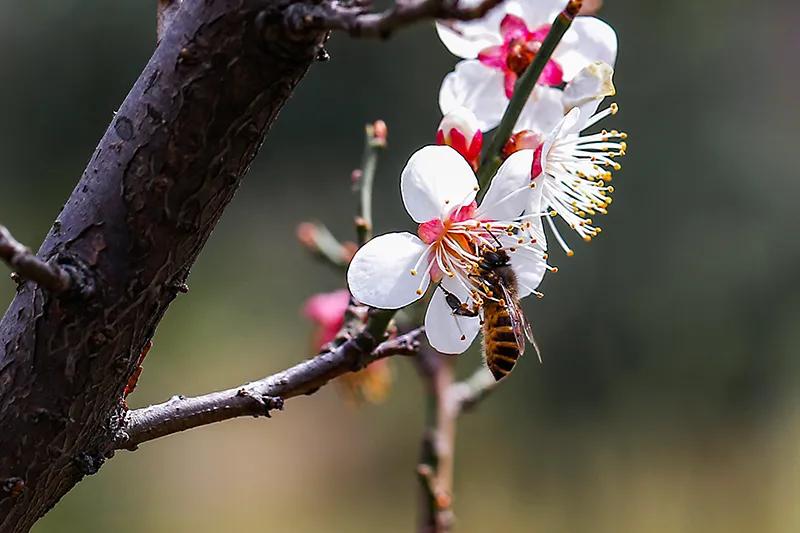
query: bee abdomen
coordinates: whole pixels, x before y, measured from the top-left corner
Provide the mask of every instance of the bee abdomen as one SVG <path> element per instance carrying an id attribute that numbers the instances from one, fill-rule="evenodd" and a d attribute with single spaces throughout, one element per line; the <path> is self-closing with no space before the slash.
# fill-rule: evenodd
<path id="1" fill-rule="evenodd" d="M 487 366 L 496 380 L 500 380 L 512 371 L 521 353 L 513 331 L 508 313 L 501 308 L 498 312 L 489 314 L 484 325 L 484 350 Z"/>

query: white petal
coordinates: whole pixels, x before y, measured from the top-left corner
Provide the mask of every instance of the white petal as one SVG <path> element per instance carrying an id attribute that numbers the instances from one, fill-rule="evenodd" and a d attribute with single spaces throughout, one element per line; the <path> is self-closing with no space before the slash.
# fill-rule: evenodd
<path id="1" fill-rule="evenodd" d="M 559 137 L 565 137 L 570 134 L 578 134 L 582 125 L 586 122 L 581 117 L 581 109 L 576 107 L 571 109 L 553 129 L 546 138 L 543 144 L 542 157 L 542 163 L 543 169 L 546 173 L 550 150 Z"/>
<path id="2" fill-rule="evenodd" d="M 472 21 L 461 21 L 447 20 L 437 21 L 436 26 L 437 32 L 442 42 L 453 54 L 466 59 L 476 58 L 479 52 L 487 47 L 502 44 L 502 37 L 500 33 L 500 23 L 507 13 L 515 14 L 522 17 L 522 9 L 516 1 L 508 0 L 491 9 L 483 18 Z M 482 0 L 460 0 L 459 7 L 472 7 Z"/>
<path id="3" fill-rule="evenodd" d="M 441 112 L 445 115 L 459 107 L 466 107 L 476 115 L 481 131 L 487 131 L 498 125 L 508 103 L 505 95 L 503 81 L 503 74 L 498 70 L 487 67 L 476 60 L 466 60 L 458 63 L 454 71 L 449 73 L 444 79 L 439 94 L 439 101 Z"/>
<path id="4" fill-rule="evenodd" d="M 472 343 L 480 328 L 480 318 L 455 316 L 445 299 L 445 293 L 438 287 L 434 293 L 426 313 L 425 322 L 425 329 L 428 340 L 432 347 L 441 353 L 450 354 L 459 354 L 464 352 Z M 468 294 L 465 288 L 448 278 L 443 278 L 443 284 L 448 290 L 457 296 L 462 302 L 467 303 Z"/>
<path id="5" fill-rule="evenodd" d="M 415 266 L 427 247 L 419 238 L 409 233 L 390 233 L 375 238 L 365 244 L 355 255 L 349 267 L 347 274 L 348 285 L 353 296 L 359 301 L 369 306 L 388 309 L 394 309 L 406 306 L 422 297 L 416 292 L 420 285 L 423 291 L 427 288 L 431 277 L 425 272 L 428 262 L 423 260 L 416 277 L 410 272 Z"/>
<path id="6" fill-rule="evenodd" d="M 532 246 L 520 247 L 516 241 L 516 237 L 501 236 L 500 240 L 504 248 L 509 251 L 511 266 L 517 277 L 519 298 L 523 298 L 531 294 L 539 285 L 546 271 L 546 260 L 544 259 L 545 247 L 543 240 L 543 231 L 541 217 L 530 221 L 537 226 L 532 232 L 537 235 L 537 243 Z"/>
<path id="7" fill-rule="evenodd" d="M 526 297 L 539 286 L 546 272 L 546 262 L 541 255 L 525 250 L 518 249 L 517 251 L 511 254 L 511 265 L 517 276 L 518 288 L 518 294 L 520 298 Z"/>
<path id="8" fill-rule="evenodd" d="M 617 51 L 617 39 L 616 34 L 610 26 L 599 19 L 592 17 L 577 17 L 556 50 L 553 57 L 563 69 L 565 80 L 569 81 L 584 67 L 596 61 L 601 61 L 613 66 L 615 62 Z"/>
<path id="9" fill-rule="evenodd" d="M 562 91 L 557 89 L 537 85 L 528 101 L 524 107 L 516 124 L 515 131 L 528 130 L 545 135 L 553 129 L 563 117 L 564 113 L 564 106 L 562 98 Z"/>
<path id="10" fill-rule="evenodd" d="M 529 29 L 534 30 L 545 24 L 551 24 L 560 11 L 565 7 L 566 3 L 564 0 L 525 0 L 520 3 L 522 10 L 522 17 L 525 21 Z"/>
<path id="11" fill-rule="evenodd" d="M 499 24 L 505 14 L 502 4 L 493 8 L 484 18 L 473 21 L 462 22 L 456 21 L 436 21 L 436 27 L 439 38 L 449 51 L 455 55 L 467 59 L 476 58 L 479 52 L 488 47 L 502 44 L 502 39 L 499 32 Z"/>
<path id="12" fill-rule="evenodd" d="M 426 146 L 414 153 L 407 163 L 401 175 L 401 195 L 407 211 L 416 222 L 420 223 L 435 219 L 442 219 L 454 208 L 470 203 L 474 200 L 478 185 L 475 174 L 463 156 L 449 146 Z"/>
<path id="13" fill-rule="evenodd" d="M 478 219 L 497 221 L 510 220 L 519 216 L 530 204 L 533 191 L 530 187 L 531 181 L 531 170 L 534 151 L 530 149 L 516 151 L 504 162 L 493 179 L 488 190 L 477 211 Z"/>

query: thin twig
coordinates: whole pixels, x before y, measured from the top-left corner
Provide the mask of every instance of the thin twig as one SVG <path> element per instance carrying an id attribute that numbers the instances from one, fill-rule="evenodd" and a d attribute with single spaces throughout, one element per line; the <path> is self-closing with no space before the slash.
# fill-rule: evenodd
<path id="1" fill-rule="evenodd" d="M 474 407 L 485 398 L 502 382 L 498 382 L 492 375 L 485 366 L 481 365 L 469 378 L 451 385 L 448 391 L 449 399 L 458 414 L 468 411 Z"/>
<path id="2" fill-rule="evenodd" d="M 359 370 L 375 360 L 394 355 L 412 355 L 417 349 L 421 328 L 377 345 L 369 330 L 384 331 L 386 327 L 386 313 L 377 312 L 372 315 L 365 331 L 328 352 L 316 356 L 283 371 L 260 380 L 226 390 L 190 398 L 177 396 L 164 403 L 130 411 L 126 415 L 115 444 L 115 449 L 134 449 L 141 443 L 193 428 L 242 416 L 269 416 L 270 410 L 281 409 L 285 400 L 301 395 L 313 393 L 332 379 L 345 373 Z"/>
<path id="3" fill-rule="evenodd" d="M 317 222 L 303 222 L 298 227 L 296 231 L 297 238 L 303 246 L 319 259 L 339 270 L 346 269 L 357 247 L 352 241 L 341 243 L 336 238 L 325 225 Z"/>
<path id="4" fill-rule="evenodd" d="M 517 81 L 510 101 L 496 130 L 482 161 L 478 175 L 480 188 L 485 191 L 490 180 L 503 161 L 502 151 L 509 139 L 520 115 L 543 70 L 555 49 L 579 12 L 582 5 L 582 0 L 569 0 L 568 4 L 553 22 L 549 32 L 536 54 L 535 58 Z"/>
<path id="5" fill-rule="evenodd" d="M 360 202 L 359 213 L 355 220 L 358 237 L 358 245 L 361 246 L 371 239 L 373 230 L 372 207 L 372 194 L 379 153 L 387 146 L 387 126 L 381 119 L 365 127 L 365 144 L 362 165 L 358 176 L 357 185 L 360 192 Z"/>
<path id="6" fill-rule="evenodd" d="M 295 4 L 288 8 L 284 19 L 289 30 L 301 34 L 309 31 L 340 30 L 348 32 L 352 36 L 357 37 L 388 38 L 393 31 L 421 20 L 430 19 L 474 20 L 482 17 L 490 10 L 504 0 L 483 0 L 474 5 L 454 0 L 424 0 L 408 2 L 401 0 L 385 11 L 377 13 L 367 11 L 363 3 L 347 4 L 333 0 L 327 0 L 316 5 L 308 4 Z"/>
<path id="7" fill-rule="evenodd" d="M 454 382 L 454 372 L 455 358 L 440 354 L 426 345 L 421 348 L 415 360 L 420 375 L 426 390 L 426 424 L 421 444 L 420 459 L 417 469 L 417 473 L 420 480 L 420 504 L 419 533 L 443 533 L 451 530 L 454 518 L 452 507 L 455 441 L 458 412 L 449 392 Z"/>
<path id="8" fill-rule="evenodd" d="M 54 292 L 62 292 L 70 288 L 71 282 L 71 277 L 64 269 L 55 264 L 47 262 L 39 258 L 28 248 L 18 242 L 4 226 L 0 226 L 0 259 L 11 267 L 19 277 L 35 282 L 45 289 Z"/>

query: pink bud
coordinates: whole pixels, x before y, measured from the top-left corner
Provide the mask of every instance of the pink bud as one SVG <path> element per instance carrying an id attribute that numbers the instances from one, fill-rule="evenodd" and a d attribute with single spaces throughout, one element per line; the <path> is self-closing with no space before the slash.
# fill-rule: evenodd
<path id="1" fill-rule="evenodd" d="M 443 117 L 438 128 L 436 138 L 437 144 L 450 146 L 460 153 L 469 163 L 475 171 L 478 167 L 483 138 L 483 134 L 478 126 L 478 121 L 473 112 L 466 108 L 462 107 L 455 109 Z"/>
<path id="2" fill-rule="evenodd" d="M 507 142 L 503 149 L 503 155 L 507 157 L 518 151 L 525 149 L 534 149 L 540 146 L 543 141 L 543 136 L 531 130 L 522 130 L 512 135 Z"/>
<path id="3" fill-rule="evenodd" d="M 314 337 L 315 348 L 319 348 L 334 339 L 344 323 L 344 315 L 349 303 L 350 293 L 343 289 L 328 293 L 318 293 L 307 300 L 302 313 L 317 325 Z"/>

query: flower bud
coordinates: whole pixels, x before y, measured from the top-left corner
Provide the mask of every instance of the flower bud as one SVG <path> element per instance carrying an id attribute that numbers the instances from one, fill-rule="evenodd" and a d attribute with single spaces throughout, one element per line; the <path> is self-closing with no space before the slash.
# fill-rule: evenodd
<path id="1" fill-rule="evenodd" d="M 450 146 L 460 153 L 468 162 L 475 171 L 478 167 L 482 145 L 483 135 L 479 128 L 477 119 L 473 112 L 466 108 L 460 107 L 445 115 L 439 125 L 436 137 L 437 144 Z"/>
<path id="2" fill-rule="evenodd" d="M 531 130 L 523 130 L 512 135 L 507 142 L 503 149 L 503 156 L 507 158 L 514 153 L 520 150 L 527 149 L 535 149 L 541 145 L 544 139 L 543 136 Z"/>
<path id="3" fill-rule="evenodd" d="M 383 120 L 378 120 L 367 126 L 367 130 L 371 145 L 377 147 L 386 147 L 388 136 L 388 128 L 386 124 Z"/>

